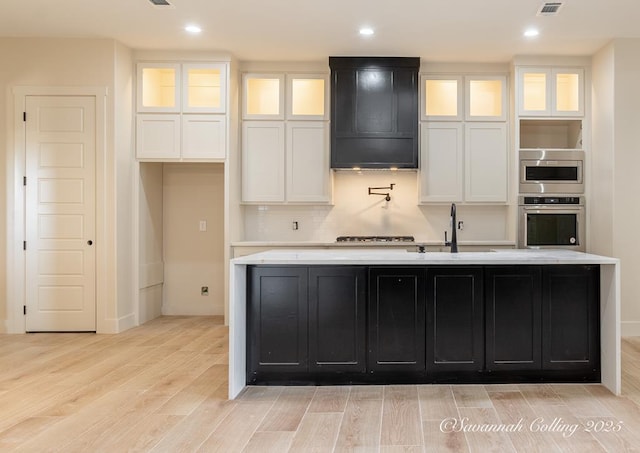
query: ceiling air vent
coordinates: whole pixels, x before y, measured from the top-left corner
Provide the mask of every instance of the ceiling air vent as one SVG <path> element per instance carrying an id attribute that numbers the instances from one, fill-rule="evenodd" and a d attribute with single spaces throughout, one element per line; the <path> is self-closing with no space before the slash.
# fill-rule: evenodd
<path id="1" fill-rule="evenodd" d="M 162 7 L 171 6 L 171 4 L 166 0 L 148 0 L 155 6 Z"/>
<path id="2" fill-rule="evenodd" d="M 549 16 L 558 14 L 559 11 L 562 6 L 562 2 L 545 2 L 541 7 L 536 15 L 541 16 Z"/>

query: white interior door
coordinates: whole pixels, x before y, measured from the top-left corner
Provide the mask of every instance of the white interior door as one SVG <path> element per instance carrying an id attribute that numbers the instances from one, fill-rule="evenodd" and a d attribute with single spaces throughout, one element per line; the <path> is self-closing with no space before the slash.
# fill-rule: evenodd
<path id="1" fill-rule="evenodd" d="M 25 196 L 26 280 L 26 331 L 96 331 L 95 262 L 95 175 L 96 125 L 95 98 L 91 96 L 26 96 L 26 179 Z"/>

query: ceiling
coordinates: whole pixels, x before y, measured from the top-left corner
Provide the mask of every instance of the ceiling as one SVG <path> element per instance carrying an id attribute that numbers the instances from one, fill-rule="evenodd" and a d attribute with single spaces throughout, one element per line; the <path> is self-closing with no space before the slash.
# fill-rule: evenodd
<path id="1" fill-rule="evenodd" d="M 556 16 L 541 17 L 536 15 L 545 0 L 200 0 L 168 0 L 172 7 L 156 7 L 146 0 L 0 0 L 0 37 L 58 37 L 113 38 L 134 49 L 166 49 L 223 50 L 242 60 L 320 61 L 331 55 L 419 56 L 428 61 L 457 62 L 508 62 L 515 55 L 591 55 L 612 38 L 640 38 L 640 0 L 557 0 L 564 4 Z M 204 30 L 197 36 L 187 34 L 183 28 L 188 23 L 197 23 Z M 532 25 L 540 29 L 540 35 L 533 39 L 523 37 L 524 30 Z M 373 37 L 362 38 L 357 30 L 366 24 L 376 31 Z"/>

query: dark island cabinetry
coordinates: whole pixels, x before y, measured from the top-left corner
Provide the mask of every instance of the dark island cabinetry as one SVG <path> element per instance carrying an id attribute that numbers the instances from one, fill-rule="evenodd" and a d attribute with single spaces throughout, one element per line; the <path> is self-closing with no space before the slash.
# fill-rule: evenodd
<path id="1" fill-rule="evenodd" d="M 251 367 L 250 374 L 273 371 L 284 373 L 308 371 L 308 329 L 307 325 L 308 309 L 307 293 L 308 281 L 308 273 L 305 267 L 261 267 L 249 268 L 247 277 L 249 286 L 248 326 L 252 340 L 247 351 Z"/>
<path id="2" fill-rule="evenodd" d="M 366 365 L 365 325 L 366 319 L 366 267 L 350 266 L 319 266 L 315 267 L 287 266 L 255 266 L 248 269 L 248 284 L 249 304 L 247 312 L 249 335 L 247 354 L 247 382 L 282 379 L 284 375 L 305 381 L 311 373 L 347 372 L 364 373 Z"/>
<path id="3" fill-rule="evenodd" d="M 594 371 L 600 369 L 600 331 L 599 312 L 600 270 L 598 265 L 584 266 L 560 265 L 543 268 L 542 341 L 542 365 L 544 370 L 575 370 Z"/>
<path id="4" fill-rule="evenodd" d="M 489 267 L 485 269 L 486 295 L 485 299 L 486 309 L 486 368 L 491 371 L 506 370 L 540 370 L 542 362 L 541 320 L 542 300 L 542 268 L 537 266 L 507 266 L 505 267 Z"/>
<path id="5" fill-rule="evenodd" d="M 382 268 L 372 267 L 369 272 L 370 285 L 369 300 L 369 352 L 369 368 L 372 372 L 381 371 L 421 371 L 425 369 L 425 269 L 407 268 Z"/>
<path id="6" fill-rule="evenodd" d="M 298 383 L 517 382 L 598 382 L 600 378 L 600 269 L 598 265 L 424 266 L 282 266 L 257 265 L 248 267 L 247 280 L 248 308 L 247 383 Z"/>
<path id="7" fill-rule="evenodd" d="M 486 287 L 486 368 L 490 371 L 514 371 L 525 370 L 557 372 L 560 377 L 563 372 L 598 373 L 600 364 L 599 307 L 599 265 L 555 265 L 551 266 L 525 266 L 485 267 Z"/>
<path id="8" fill-rule="evenodd" d="M 365 341 L 366 319 L 366 267 L 333 266 L 329 267 L 309 267 L 309 363 L 310 371 L 323 372 L 357 372 L 364 373 L 366 368 L 366 348 Z"/>
<path id="9" fill-rule="evenodd" d="M 467 268 L 448 267 L 448 268 L 427 269 L 427 312 L 426 317 L 427 327 L 426 350 L 427 370 L 435 372 L 468 371 L 481 371 L 484 365 L 484 353 L 483 271 L 481 267 Z"/>

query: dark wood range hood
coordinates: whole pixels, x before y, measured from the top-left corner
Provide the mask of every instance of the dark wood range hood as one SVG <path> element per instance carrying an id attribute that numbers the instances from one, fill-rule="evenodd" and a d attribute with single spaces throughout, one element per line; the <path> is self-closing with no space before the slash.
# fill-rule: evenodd
<path id="1" fill-rule="evenodd" d="M 331 167 L 336 169 L 353 168 L 418 168 L 418 73 L 420 65 L 420 58 L 394 57 L 328 57 L 331 70 Z"/>

